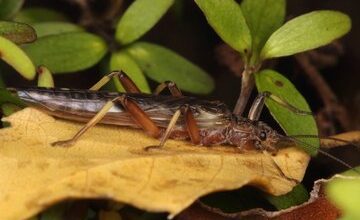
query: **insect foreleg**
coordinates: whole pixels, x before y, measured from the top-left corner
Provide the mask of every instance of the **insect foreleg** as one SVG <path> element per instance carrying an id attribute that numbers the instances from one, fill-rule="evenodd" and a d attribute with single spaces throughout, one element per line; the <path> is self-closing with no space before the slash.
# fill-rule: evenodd
<path id="1" fill-rule="evenodd" d="M 112 78 L 117 77 L 124 88 L 126 92 L 131 93 L 141 93 L 140 89 L 135 85 L 135 84 L 124 72 L 120 71 L 114 71 L 105 76 L 88 90 L 92 90 L 96 91 L 98 90 L 111 80 Z"/>
<path id="2" fill-rule="evenodd" d="M 265 99 L 267 98 L 272 100 L 278 104 L 286 108 L 292 112 L 299 115 L 313 115 L 313 113 L 311 112 L 301 110 L 294 106 L 289 103 L 284 99 L 271 93 L 266 91 L 267 92 L 263 92 L 259 93 L 252 105 L 248 115 L 249 120 L 259 120 L 260 115 L 262 111 L 263 107 L 265 103 Z"/>

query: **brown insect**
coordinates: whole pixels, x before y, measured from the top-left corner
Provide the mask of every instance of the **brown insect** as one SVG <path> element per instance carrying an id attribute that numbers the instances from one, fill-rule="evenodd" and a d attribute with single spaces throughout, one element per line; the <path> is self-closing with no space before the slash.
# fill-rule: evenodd
<path id="1" fill-rule="evenodd" d="M 98 123 L 126 126 L 143 129 L 149 136 L 162 139 L 157 147 L 162 147 L 168 138 L 185 140 L 189 139 L 193 144 L 206 146 L 222 144 L 227 144 L 235 146 L 243 150 L 256 150 L 276 153 L 281 146 L 297 145 L 309 145 L 293 137 L 285 136 L 280 134 L 264 123 L 258 120 L 266 97 L 273 100 L 297 114 L 306 115 L 313 114 L 298 109 L 288 103 L 284 100 L 267 92 L 259 94 L 252 105 L 247 118 L 232 114 L 226 105 L 218 101 L 209 101 L 183 95 L 174 82 L 167 82 L 160 84 L 152 95 L 142 93 L 128 76 L 120 71 L 115 71 L 104 77 L 89 90 L 40 88 L 25 88 L 9 89 L 28 104 L 56 117 L 78 121 L 87 122 L 71 139 L 59 141 L 52 144 L 54 146 L 71 146 L 91 127 Z M 97 91 L 113 77 L 117 76 L 127 93 L 120 93 Z M 171 96 L 158 95 L 166 88 L 170 90 Z M 321 152 L 350 168 L 352 167 L 325 152 Z M 307 136 L 314 138 L 315 136 Z"/>

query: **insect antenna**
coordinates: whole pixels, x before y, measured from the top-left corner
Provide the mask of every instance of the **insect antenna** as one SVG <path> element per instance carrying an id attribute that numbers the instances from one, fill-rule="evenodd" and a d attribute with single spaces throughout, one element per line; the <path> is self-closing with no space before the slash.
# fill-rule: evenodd
<path id="1" fill-rule="evenodd" d="M 353 142 L 354 141 L 349 141 L 338 138 L 332 137 L 321 137 L 314 135 L 290 135 L 287 137 L 300 138 L 318 138 L 324 140 L 331 140 L 344 143 L 348 145 L 354 146 L 355 147 L 360 150 L 360 145 Z"/>
<path id="2" fill-rule="evenodd" d="M 360 175 L 360 171 L 359 171 L 344 161 L 320 149 L 317 149 L 319 153 L 329 158 L 350 169 L 354 171 L 358 174 Z M 294 135 L 290 136 L 283 136 L 299 144 L 300 145 L 305 145 L 305 146 L 310 148 L 315 149 L 316 147 L 310 144 L 300 140 L 294 137 L 302 137 L 306 138 L 307 135 Z M 320 138 L 314 135 L 309 135 L 309 137 L 310 138 Z M 349 142 L 341 139 L 337 139 L 342 142 L 348 143 Z M 356 144 L 355 146 L 357 146 Z"/>

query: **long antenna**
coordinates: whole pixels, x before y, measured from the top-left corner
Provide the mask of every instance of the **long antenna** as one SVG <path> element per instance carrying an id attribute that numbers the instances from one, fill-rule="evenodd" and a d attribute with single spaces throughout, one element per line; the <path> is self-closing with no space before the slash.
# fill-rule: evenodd
<path id="1" fill-rule="evenodd" d="M 316 135 L 290 135 L 287 137 L 300 138 L 317 138 L 325 140 L 332 140 L 344 143 L 355 147 L 359 149 L 360 149 L 360 145 L 355 143 L 351 141 L 344 140 L 339 138 L 331 137 L 320 137 Z"/>
<path id="2" fill-rule="evenodd" d="M 332 159 L 342 165 L 354 171 L 360 175 L 360 171 L 359 171 L 347 163 L 340 159 L 320 149 L 318 149 L 318 152 L 326 156 L 331 159 Z M 298 139 L 293 136 L 283 136 L 290 139 L 296 142 L 301 145 L 306 145 L 306 146 L 314 149 L 317 148 L 310 144 L 305 142 Z"/>

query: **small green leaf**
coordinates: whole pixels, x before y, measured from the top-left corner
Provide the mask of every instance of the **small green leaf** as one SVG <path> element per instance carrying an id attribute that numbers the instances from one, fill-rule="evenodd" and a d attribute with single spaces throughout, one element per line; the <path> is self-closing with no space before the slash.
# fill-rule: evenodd
<path id="1" fill-rule="evenodd" d="M 42 87 L 53 88 L 54 86 L 54 81 L 52 75 L 52 73 L 44 66 L 39 66 L 37 70 L 38 74 L 38 87 Z"/>
<path id="2" fill-rule="evenodd" d="M 39 38 L 42 37 L 50 35 L 63 34 L 61 33 L 76 32 L 83 31 L 85 30 L 81 27 L 77 25 L 71 23 L 65 22 L 38 22 L 40 23 L 36 23 L 32 24 L 32 26 L 36 31 L 36 33 Z"/>
<path id="3" fill-rule="evenodd" d="M 0 21 L 0 36 L 4 37 L 18 44 L 28 43 L 31 42 L 35 41 L 37 36 L 36 35 L 35 30 L 30 26 L 26 24 L 21 23 L 13 22 Z"/>
<path id="4" fill-rule="evenodd" d="M 18 22 L 26 23 L 30 24 L 39 22 L 60 21 L 68 21 L 67 17 L 63 14 L 57 11 L 46 8 L 38 7 L 33 7 L 29 8 L 26 8 L 20 11 L 16 16 L 14 20 Z"/>
<path id="5" fill-rule="evenodd" d="M 286 2 L 285 0 L 243 0 L 241 4 L 241 8 L 247 24 L 250 30 L 252 38 L 252 49 L 253 53 L 260 53 L 261 48 L 263 47 L 265 43 L 272 33 L 276 30 L 283 24 L 285 16 Z"/>
<path id="6" fill-rule="evenodd" d="M 299 205 L 309 200 L 309 195 L 307 191 L 303 185 L 299 184 L 300 185 L 295 186 L 292 191 L 284 195 L 279 196 L 275 196 L 268 194 L 266 195 L 266 199 L 279 210 L 284 209 L 286 209 L 296 205 Z"/>
<path id="7" fill-rule="evenodd" d="M 238 4 L 233 0 L 228 0 L 224 1 L 220 0 L 194 0 L 206 16 L 208 22 L 221 38 L 228 44 L 243 55 L 248 53 L 251 48 L 251 36 L 250 31 L 247 25 L 241 9 L 239 4 Z"/>
<path id="8" fill-rule="evenodd" d="M 329 198 L 336 206 L 342 210 L 344 220 L 345 219 L 360 219 L 360 212 L 359 208 L 360 200 L 360 181 L 359 174 L 352 171 L 350 175 L 347 171 L 345 175 L 353 177 L 343 178 L 339 177 L 332 180 L 326 184 L 326 193 Z M 360 167 L 355 168 L 360 172 Z"/>
<path id="9" fill-rule="evenodd" d="M 7 104 L 11 103 L 12 104 L 16 105 L 20 107 L 26 107 L 26 104 L 22 101 L 15 95 L 12 95 L 10 91 L 9 91 L 5 88 L 0 88 L 0 105 Z"/>
<path id="10" fill-rule="evenodd" d="M 56 35 L 52 35 L 40 38 L 33 43 L 24 46 L 24 51 L 29 55 L 36 65 L 45 65 L 52 73 L 67 73 L 82 70 L 90 67 L 98 63 L 105 54 L 107 50 L 106 44 L 103 39 L 95 35 L 84 32 L 75 32 L 71 33 L 67 33 Z"/>
<path id="11" fill-rule="evenodd" d="M 174 2 L 174 0 L 151 0 L 153 1 L 145 0 L 135 0 L 129 7 L 124 14 L 120 20 L 117 25 L 115 38 L 116 38 L 118 42 L 124 45 L 132 42 L 138 39 L 153 27 L 160 19 Z"/>
<path id="12" fill-rule="evenodd" d="M 283 99 L 290 104 L 300 110 L 310 112 L 311 111 L 306 101 L 290 81 L 279 73 L 272 70 L 264 70 L 255 74 L 256 86 L 259 92 L 263 92 L 267 91 Z M 299 115 L 291 111 L 280 104 L 270 99 L 266 101 L 266 105 L 270 111 L 270 113 L 288 135 L 319 135 L 314 117 L 310 115 Z M 319 146 L 319 139 L 308 139 L 298 138 L 302 141 L 312 146 L 302 146 L 305 144 L 298 144 L 311 155 L 315 155 Z"/>
<path id="13" fill-rule="evenodd" d="M 2 104 L 1 107 L 2 112 L 5 117 L 10 115 L 22 109 L 18 106 L 10 103 L 4 103 L 6 104 Z"/>
<path id="14" fill-rule="evenodd" d="M 149 93 L 150 93 L 150 89 L 146 79 L 142 71 L 138 65 L 126 52 L 122 51 L 117 51 L 119 52 L 114 53 L 111 55 L 110 64 L 110 69 L 111 71 L 120 70 L 124 71 L 134 82 L 142 92 Z M 121 84 L 117 78 L 114 78 L 115 84 L 116 87 L 118 91 L 124 92 L 125 91 Z"/>
<path id="15" fill-rule="evenodd" d="M 35 67 L 29 57 L 25 54 L 23 50 L 11 41 L 5 38 L 0 36 L 0 58 L 10 65 L 11 66 L 25 78 L 30 80 L 34 78 L 35 76 Z"/>
<path id="16" fill-rule="evenodd" d="M 3 20 L 8 20 L 12 18 L 21 8 L 24 2 L 24 0 L 0 0 L 0 19 Z"/>
<path id="17" fill-rule="evenodd" d="M 315 11 L 295 18 L 289 21 L 272 34 L 262 50 L 261 57 L 264 59 L 275 57 L 287 56 L 315 48 L 325 45 L 347 33 L 351 27 L 351 20 L 347 15 L 340 12 L 323 10 L 325 11 Z"/>
<path id="18" fill-rule="evenodd" d="M 160 83 L 169 80 L 175 82 L 180 89 L 190 92 L 200 94 L 209 94 L 214 88 L 214 82 L 208 74 L 200 68 L 176 53 L 163 47 L 153 44 L 143 42 L 139 42 L 131 45 L 126 49 L 128 52 L 138 64 L 148 77 Z"/>

